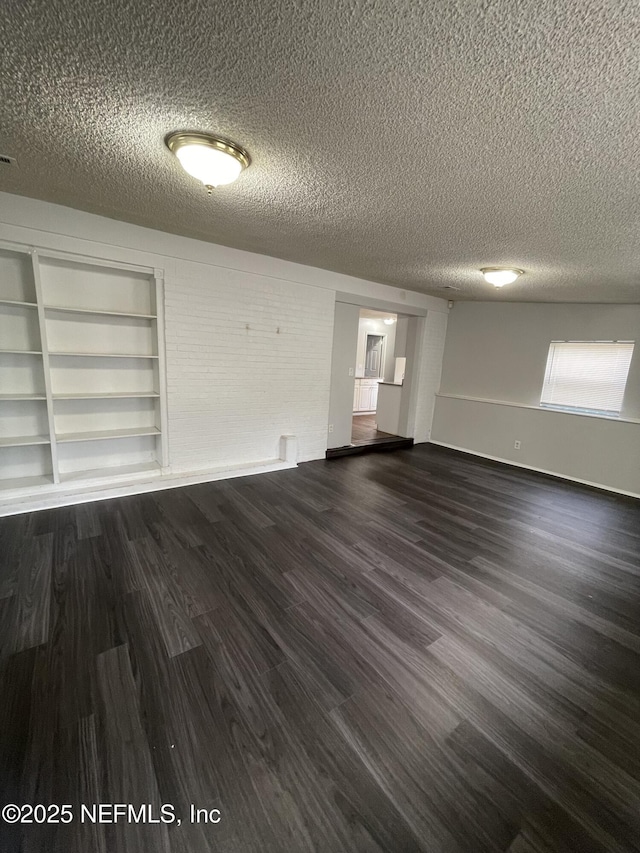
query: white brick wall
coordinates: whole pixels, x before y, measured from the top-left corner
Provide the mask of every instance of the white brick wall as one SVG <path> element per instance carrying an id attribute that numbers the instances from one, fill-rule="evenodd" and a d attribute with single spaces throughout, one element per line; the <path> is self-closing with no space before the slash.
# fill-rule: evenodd
<path id="1" fill-rule="evenodd" d="M 444 349 L 448 317 L 445 313 L 429 310 L 425 319 L 423 340 L 421 350 L 421 360 L 417 386 L 418 392 L 416 404 L 415 437 L 416 443 L 429 441 L 435 404 L 435 395 L 438 391 L 440 386 Z"/>
<path id="2" fill-rule="evenodd" d="M 170 460 L 173 471 L 189 471 L 277 458 L 281 434 L 292 433 L 298 437 L 298 461 L 322 458 L 325 453 L 335 292 L 251 273 L 188 262 L 177 262 L 175 275 L 169 275 L 165 281 L 167 372 Z"/>

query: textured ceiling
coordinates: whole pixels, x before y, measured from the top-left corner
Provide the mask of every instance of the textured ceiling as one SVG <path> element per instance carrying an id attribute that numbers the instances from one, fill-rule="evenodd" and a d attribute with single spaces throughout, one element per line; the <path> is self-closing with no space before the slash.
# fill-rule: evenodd
<path id="1" fill-rule="evenodd" d="M 450 298 L 556 301 L 640 302 L 640 15 L 637 0 L 269 0 L 251 4 L 237 0 L 4 0 L 1 35 L 0 152 L 17 157 L 18 167 L 0 166 L 0 188 L 140 224 Z M 238 181 L 210 196 L 184 173 L 162 142 L 168 131 L 187 128 L 212 130 L 247 147 L 254 162 Z M 478 267 L 515 264 L 528 272 L 500 292 L 483 282 Z"/>

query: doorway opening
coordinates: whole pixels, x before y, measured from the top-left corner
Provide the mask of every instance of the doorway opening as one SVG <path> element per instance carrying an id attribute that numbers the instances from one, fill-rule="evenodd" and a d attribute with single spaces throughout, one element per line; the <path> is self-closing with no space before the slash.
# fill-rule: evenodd
<path id="1" fill-rule="evenodd" d="M 364 376 L 368 378 L 374 378 L 378 379 L 384 377 L 384 355 L 386 335 L 375 334 L 367 332 L 365 341 L 365 357 Z M 388 319 L 396 319 L 395 316 Z"/>
<path id="2" fill-rule="evenodd" d="M 395 377 L 396 328 L 399 315 L 361 307 L 359 316 L 351 439 L 351 445 L 357 447 L 394 441 L 401 437 L 395 432 L 391 432 L 386 413 L 384 395 L 380 394 L 381 386 L 393 384 Z M 382 425 L 379 424 L 378 403 L 382 403 Z"/>
<path id="3" fill-rule="evenodd" d="M 403 306 L 379 303 L 374 307 L 366 307 L 350 301 L 336 300 L 334 320 L 326 459 L 350 455 L 407 448 L 413 446 L 421 346 L 426 310 L 403 311 Z"/>

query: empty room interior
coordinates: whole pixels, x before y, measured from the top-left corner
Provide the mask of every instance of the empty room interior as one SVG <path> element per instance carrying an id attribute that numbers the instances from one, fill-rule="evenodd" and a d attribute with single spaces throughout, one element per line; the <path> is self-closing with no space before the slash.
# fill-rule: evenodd
<path id="1" fill-rule="evenodd" d="M 0 32 L 0 758 L 0 853 L 629 853 L 640 848 L 640 18 L 637 4 L 596 0 L 433 0 L 228 3 L 88 0 L 9 0 Z"/>

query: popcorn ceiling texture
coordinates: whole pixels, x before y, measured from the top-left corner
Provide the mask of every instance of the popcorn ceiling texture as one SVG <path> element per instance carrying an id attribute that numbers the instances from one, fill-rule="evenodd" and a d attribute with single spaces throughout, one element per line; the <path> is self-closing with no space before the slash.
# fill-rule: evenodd
<path id="1" fill-rule="evenodd" d="M 0 166 L 0 188 L 144 225 L 445 297 L 537 301 L 640 302 L 640 17 L 636 0 L 276 0 L 257 3 L 147 0 L 10 0 L 3 4 L 0 93 L 0 152 L 17 157 L 18 167 Z M 254 162 L 236 183 L 208 197 L 202 187 L 184 173 L 162 142 L 167 132 L 187 128 L 212 130 L 247 147 Z M 528 274 L 500 292 L 485 283 L 476 269 L 486 265 L 516 265 Z"/>

